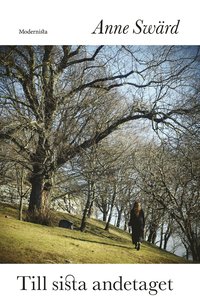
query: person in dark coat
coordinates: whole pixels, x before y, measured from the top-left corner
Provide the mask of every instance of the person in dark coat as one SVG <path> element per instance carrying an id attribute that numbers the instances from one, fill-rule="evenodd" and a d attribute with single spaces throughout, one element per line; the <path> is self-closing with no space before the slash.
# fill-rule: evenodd
<path id="1" fill-rule="evenodd" d="M 138 251 L 140 250 L 141 242 L 144 237 L 144 228 L 145 224 L 144 213 L 141 207 L 141 206 L 140 202 L 136 201 L 135 202 L 132 209 L 131 208 L 130 216 L 130 220 L 128 224 L 131 227 L 132 231 L 132 241 L 134 245 L 135 243 L 135 247 Z"/>

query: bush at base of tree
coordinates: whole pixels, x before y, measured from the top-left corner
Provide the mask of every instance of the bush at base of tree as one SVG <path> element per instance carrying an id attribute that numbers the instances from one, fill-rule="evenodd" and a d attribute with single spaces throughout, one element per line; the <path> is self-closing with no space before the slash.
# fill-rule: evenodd
<path id="1" fill-rule="evenodd" d="M 26 217 L 26 221 L 29 222 L 30 222 L 43 225 L 50 226 L 52 225 L 52 215 L 50 210 L 39 210 L 37 209 L 31 212 L 28 211 Z"/>

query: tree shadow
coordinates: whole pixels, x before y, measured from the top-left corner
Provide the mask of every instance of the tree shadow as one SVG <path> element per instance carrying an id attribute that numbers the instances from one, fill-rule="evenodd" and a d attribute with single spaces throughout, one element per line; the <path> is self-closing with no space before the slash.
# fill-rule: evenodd
<path id="1" fill-rule="evenodd" d="M 66 239 L 67 238 L 73 239 L 79 241 L 88 242 L 96 244 L 101 244 L 111 246 L 122 248 L 124 249 L 124 248 L 126 249 L 133 250 L 133 248 L 125 245 L 112 244 L 107 242 L 101 242 L 94 240 L 85 239 L 79 238 L 68 236 L 65 235 Z"/>

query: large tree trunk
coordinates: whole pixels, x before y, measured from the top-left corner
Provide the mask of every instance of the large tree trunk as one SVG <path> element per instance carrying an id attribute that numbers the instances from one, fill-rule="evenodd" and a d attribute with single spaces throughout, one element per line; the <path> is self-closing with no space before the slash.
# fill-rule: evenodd
<path id="1" fill-rule="evenodd" d="M 42 196 L 44 182 L 43 184 L 43 177 L 42 179 L 41 175 L 33 175 L 33 176 L 30 181 L 31 181 L 31 191 L 29 203 L 29 212 L 34 212 L 35 210 L 39 210 L 41 209 L 43 205 L 42 204 Z"/>
<path id="2" fill-rule="evenodd" d="M 45 136 L 45 132 L 46 131 L 42 130 L 39 136 L 37 148 L 35 152 L 32 156 L 32 161 L 33 169 L 32 174 L 30 179 L 31 187 L 31 191 L 28 211 L 29 215 L 34 222 L 39 223 L 46 223 L 45 219 L 49 219 L 50 199 L 50 195 L 52 186 L 53 170 L 51 166 L 51 161 L 49 153 L 50 152 L 48 139 Z"/>
<path id="3" fill-rule="evenodd" d="M 48 176 L 47 180 L 47 176 L 38 171 L 36 174 L 34 171 L 30 180 L 31 184 L 31 191 L 29 203 L 28 214 L 28 219 L 29 221 L 48 225 L 51 222 L 50 217 L 50 209 L 52 182 L 52 176 Z"/>

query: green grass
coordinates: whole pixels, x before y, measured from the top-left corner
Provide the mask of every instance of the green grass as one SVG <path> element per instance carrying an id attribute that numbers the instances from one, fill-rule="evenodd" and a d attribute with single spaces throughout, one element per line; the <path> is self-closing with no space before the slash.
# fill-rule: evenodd
<path id="1" fill-rule="evenodd" d="M 76 230 L 64 229 L 56 226 L 61 218 L 65 218 L 74 222 L 77 227 L 80 225 L 80 217 L 62 213 L 54 213 L 54 226 L 49 227 L 17 220 L 17 210 L 10 206 L 0 205 L 0 263 L 71 263 L 75 264 L 80 263 L 106 263 L 110 264 L 115 263 L 121 264 L 142 263 L 189 263 L 184 259 L 162 250 L 145 242 L 143 243 L 140 251 L 135 250 L 132 244 L 131 239 L 129 234 L 112 226 L 109 232 L 105 231 L 103 222 L 92 219 L 88 221 L 86 231 L 82 232 Z"/>

